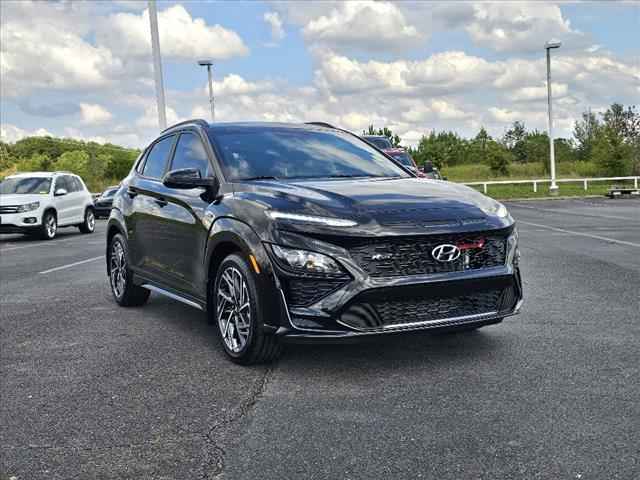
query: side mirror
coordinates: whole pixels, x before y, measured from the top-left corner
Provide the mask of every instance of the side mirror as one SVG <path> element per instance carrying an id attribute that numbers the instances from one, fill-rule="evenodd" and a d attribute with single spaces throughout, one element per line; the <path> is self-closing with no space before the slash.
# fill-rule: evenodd
<path id="1" fill-rule="evenodd" d="M 68 194 L 68 192 L 66 189 L 62 188 L 55 189 L 54 196 L 63 196 Z"/>
<path id="2" fill-rule="evenodd" d="M 164 176 L 162 182 L 167 188 L 182 189 L 204 188 L 211 194 L 216 195 L 220 187 L 219 180 L 215 177 L 201 177 L 200 170 L 189 168 L 170 171 Z"/>

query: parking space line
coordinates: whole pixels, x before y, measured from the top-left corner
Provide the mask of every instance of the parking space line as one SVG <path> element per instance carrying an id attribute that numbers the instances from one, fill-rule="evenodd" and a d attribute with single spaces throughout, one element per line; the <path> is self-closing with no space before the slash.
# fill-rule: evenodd
<path id="1" fill-rule="evenodd" d="M 636 221 L 636 219 L 631 219 L 629 218 L 611 215 L 601 215 L 586 213 L 576 212 L 572 212 L 564 210 L 556 209 L 550 209 L 540 208 L 529 206 L 520 205 L 515 203 L 509 205 L 509 209 L 516 208 L 527 209 L 536 211 L 568 215 L 599 218 L 604 218 L 621 220 L 630 221 Z"/>
<path id="2" fill-rule="evenodd" d="M 556 227 L 518 220 L 516 224 L 522 224 L 529 225 L 550 230 L 578 236 L 581 236 L 618 244 L 640 248 L 640 244 L 636 243 L 619 240 L 606 237 L 568 230 L 563 229 Z"/>
<path id="3" fill-rule="evenodd" d="M 45 274 L 73 267 L 79 265 L 87 263 L 101 259 L 104 259 L 104 255 L 100 255 L 102 256 L 95 257 L 88 259 L 76 262 L 58 267 L 53 268 L 43 271 L 39 272 L 39 274 Z"/>
<path id="4" fill-rule="evenodd" d="M 66 245 L 73 240 L 84 238 L 82 237 L 72 237 L 67 239 L 59 239 L 51 241 L 46 241 L 38 243 L 34 243 L 25 245 L 14 246 L 4 247 L 0 243 L 0 253 L 3 252 L 18 250 L 34 247 L 47 246 L 54 246 L 61 243 Z M 86 242 L 86 244 L 97 244 L 103 242 Z M 9 245 L 15 245 L 14 243 Z"/>

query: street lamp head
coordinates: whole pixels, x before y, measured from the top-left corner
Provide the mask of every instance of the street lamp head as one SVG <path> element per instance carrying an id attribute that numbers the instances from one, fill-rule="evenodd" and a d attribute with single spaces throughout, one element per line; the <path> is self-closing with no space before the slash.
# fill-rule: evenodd
<path id="1" fill-rule="evenodd" d="M 200 60 L 196 63 L 201 66 L 212 66 L 213 64 L 212 60 L 202 59 L 204 60 Z"/>
<path id="2" fill-rule="evenodd" d="M 550 41 L 545 43 L 545 49 L 551 49 L 560 48 L 560 47 L 562 43 L 559 41 Z"/>

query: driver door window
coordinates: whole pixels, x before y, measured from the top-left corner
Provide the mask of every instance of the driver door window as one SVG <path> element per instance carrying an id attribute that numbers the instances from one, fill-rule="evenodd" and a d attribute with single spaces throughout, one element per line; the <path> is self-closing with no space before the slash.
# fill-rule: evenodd
<path id="1" fill-rule="evenodd" d="M 190 168 L 198 170 L 202 178 L 209 176 L 211 171 L 207 153 L 202 142 L 196 134 L 186 132 L 180 135 L 175 151 L 170 170 L 174 170 Z"/>

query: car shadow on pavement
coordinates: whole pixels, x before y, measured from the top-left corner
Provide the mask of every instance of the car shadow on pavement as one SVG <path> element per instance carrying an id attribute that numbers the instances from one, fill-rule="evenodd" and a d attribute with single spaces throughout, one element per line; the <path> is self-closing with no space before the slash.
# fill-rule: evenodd
<path id="1" fill-rule="evenodd" d="M 409 333 L 388 335 L 364 340 L 356 343 L 330 344 L 287 344 L 279 365 L 284 367 L 294 365 L 298 368 L 312 368 L 320 367 L 326 370 L 337 369 L 342 371 L 349 368 L 373 371 L 412 367 L 474 363 L 495 356 L 497 350 L 504 346 L 504 336 L 493 334 L 501 329 L 500 324 L 476 331 L 451 333 L 413 332 Z M 206 314 L 178 302 L 153 294 L 147 306 L 140 310 L 155 317 L 154 321 L 170 330 L 186 337 L 193 337 L 193 341 L 200 346 L 207 344 L 217 357 L 224 357 L 215 326 L 208 323 Z"/>

